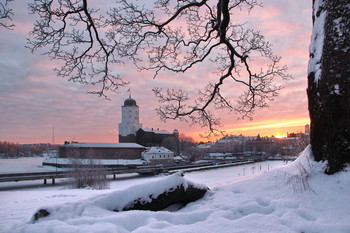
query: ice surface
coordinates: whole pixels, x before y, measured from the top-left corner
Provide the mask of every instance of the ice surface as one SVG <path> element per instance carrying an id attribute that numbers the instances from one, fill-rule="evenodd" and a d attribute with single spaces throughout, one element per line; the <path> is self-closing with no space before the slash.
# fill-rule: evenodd
<path id="1" fill-rule="evenodd" d="M 95 163 L 93 164 L 110 165 L 144 165 L 146 162 L 144 160 L 140 159 L 94 159 L 90 160 L 85 160 L 86 163 L 89 163 L 91 161 Z M 70 164 L 72 163 L 71 159 L 67 158 L 48 158 L 43 162 L 54 164 L 62 164 L 60 165 Z"/>
<path id="2" fill-rule="evenodd" d="M 21 158 L 13 159 L 0 159 L 0 173 L 14 173 L 27 172 L 48 171 L 53 170 L 53 169 L 49 167 L 45 167 L 41 166 L 43 161 L 47 158 L 45 157 L 19 157 Z"/>
<path id="3" fill-rule="evenodd" d="M 143 146 L 136 143 L 72 143 L 63 145 L 65 147 L 80 147 L 85 148 L 83 147 L 91 148 L 89 147 L 96 148 L 144 148 Z"/>

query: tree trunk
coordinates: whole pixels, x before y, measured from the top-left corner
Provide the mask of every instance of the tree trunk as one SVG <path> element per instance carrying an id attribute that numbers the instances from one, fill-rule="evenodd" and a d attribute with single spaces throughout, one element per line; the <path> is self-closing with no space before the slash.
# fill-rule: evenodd
<path id="1" fill-rule="evenodd" d="M 313 25 L 314 25 L 310 50 L 310 58 L 308 74 L 308 88 L 307 92 L 308 96 L 310 120 L 311 120 L 310 142 L 314 156 L 316 161 L 328 161 L 328 166 L 325 173 L 332 174 L 343 169 L 346 163 L 350 163 L 350 5 L 349 0 L 313 0 Z"/>

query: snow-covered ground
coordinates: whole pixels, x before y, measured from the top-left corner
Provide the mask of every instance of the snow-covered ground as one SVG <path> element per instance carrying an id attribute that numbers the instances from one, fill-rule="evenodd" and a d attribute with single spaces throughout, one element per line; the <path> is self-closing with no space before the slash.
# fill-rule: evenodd
<path id="1" fill-rule="evenodd" d="M 42 188 L 12 191 L 0 191 L 0 232 L 122 232 L 182 232 L 198 232 L 202 233 L 211 232 L 262 232 L 271 233 L 275 232 L 334 233 L 350 233 L 350 171 L 343 172 L 330 176 L 322 174 L 323 163 L 310 162 L 308 148 L 298 160 L 285 166 L 276 168 L 273 162 L 260 164 L 249 165 L 198 172 L 186 173 L 184 179 L 209 186 L 211 190 L 200 200 L 196 201 L 177 211 L 161 211 L 157 212 L 142 211 L 113 212 L 109 211 L 132 196 L 146 196 L 159 185 L 158 191 L 167 184 L 182 182 L 179 175 L 168 176 L 144 177 L 136 176 L 132 179 L 121 179 L 111 183 L 111 188 L 106 190 L 78 190 L 66 189 L 62 186 L 46 186 Z M 35 211 L 44 207 L 51 210 L 53 214 L 34 223 L 31 220 Z"/>
<path id="2" fill-rule="evenodd" d="M 46 167 L 42 166 L 42 162 L 47 158 L 45 157 L 19 157 L 21 158 L 13 159 L 0 159 L 0 173 L 11 173 L 30 172 L 45 171 L 49 171 L 53 170 L 54 172 L 54 168 L 50 167 Z"/>

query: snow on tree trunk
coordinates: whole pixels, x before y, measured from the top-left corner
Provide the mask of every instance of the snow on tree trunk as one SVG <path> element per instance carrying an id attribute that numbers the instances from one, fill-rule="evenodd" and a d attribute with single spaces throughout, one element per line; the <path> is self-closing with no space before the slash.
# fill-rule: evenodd
<path id="1" fill-rule="evenodd" d="M 308 70 L 308 91 L 309 111 L 311 122 L 310 142 L 312 146 L 312 150 L 316 161 L 324 160 L 328 162 L 326 173 L 332 174 L 343 169 L 346 163 L 350 163 L 350 4 L 349 0 L 313 0 L 313 29 L 310 48 L 310 58 Z"/>

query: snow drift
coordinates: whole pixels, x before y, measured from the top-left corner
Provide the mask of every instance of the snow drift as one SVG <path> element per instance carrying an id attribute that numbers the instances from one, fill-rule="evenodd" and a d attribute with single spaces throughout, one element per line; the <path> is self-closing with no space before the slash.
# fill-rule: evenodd
<path id="1" fill-rule="evenodd" d="M 136 186 L 128 188 L 128 192 L 115 192 L 113 197 L 109 194 L 75 202 L 53 207 L 48 206 L 49 210 L 53 210 L 53 214 L 33 224 L 31 221 L 25 222 L 20 217 L 9 222 L 9 215 L 16 214 L 15 210 L 7 212 L 9 214 L 1 216 L 8 219 L 7 224 L 1 226 L 0 232 L 16 232 L 35 233 L 39 232 L 62 233 L 72 232 L 137 233 L 177 232 L 186 233 L 207 233 L 211 232 L 236 233 L 256 232 L 265 233 L 294 233 L 298 232 L 311 233 L 350 233 L 350 195 L 350 170 L 345 171 L 332 175 L 325 175 L 323 172 L 326 164 L 312 161 L 310 148 L 307 148 L 296 161 L 286 166 L 271 170 L 261 175 L 234 178 L 212 188 L 202 199 L 188 204 L 183 208 L 175 212 L 165 211 L 145 211 L 137 210 L 118 212 L 109 211 L 115 208 L 120 208 L 146 191 L 142 187 L 151 190 L 159 190 L 153 193 L 160 193 L 168 188 L 170 182 L 176 183 L 183 178 L 175 177 L 167 177 L 161 180 L 162 184 L 151 183 L 144 186 Z M 19 200 L 23 206 L 17 211 L 27 211 L 32 204 Z M 216 174 L 220 176 L 220 168 Z M 32 210 L 28 216 L 34 214 Z M 116 202 L 121 203 L 115 207 Z M 96 193 L 100 192 L 90 191 Z"/>
<path id="2" fill-rule="evenodd" d="M 176 173 L 161 180 L 145 184 L 141 184 L 124 190 L 118 191 L 105 195 L 95 197 L 84 202 L 72 203 L 68 203 L 64 205 L 51 207 L 44 207 L 39 209 L 34 215 L 32 219 L 32 223 L 42 218 L 50 217 L 50 219 L 56 218 L 61 220 L 78 216 L 87 209 L 95 209 L 95 211 L 103 211 L 103 210 L 119 212 L 119 211 L 134 210 L 148 210 L 157 211 L 162 210 L 172 205 L 178 204 L 182 206 L 202 198 L 209 189 L 205 185 L 196 184 L 183 178 L 183 173 Z M 62 213 L 66 213 L 63 216 Z"/>

